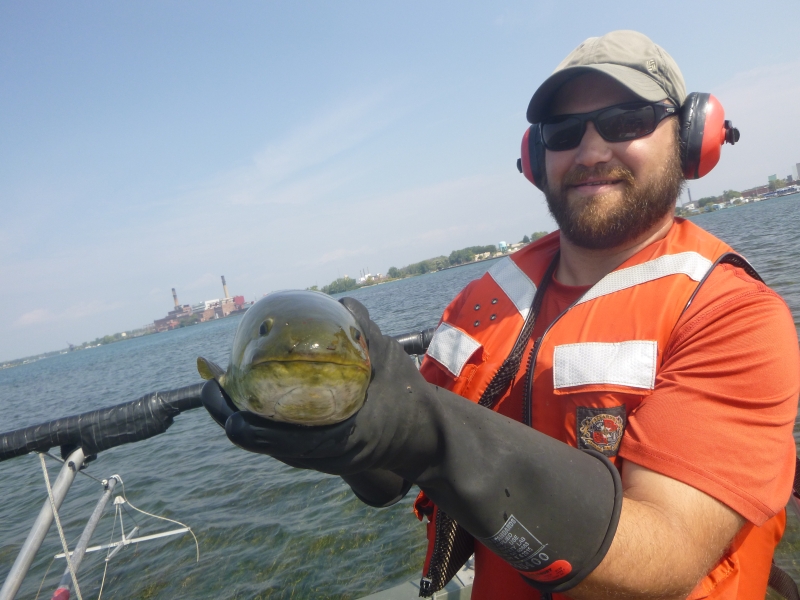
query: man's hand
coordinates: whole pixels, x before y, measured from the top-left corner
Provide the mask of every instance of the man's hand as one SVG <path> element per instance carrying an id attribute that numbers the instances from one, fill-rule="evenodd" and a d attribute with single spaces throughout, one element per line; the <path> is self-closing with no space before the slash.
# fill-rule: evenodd
<path id="1" fill-rule="evenodd" d="M 624 492 L 623 507 L 617 534 L 605 559 L 589 577 L 568 594 L 575 599 L 616 600 L 661 598 L 665 600 L 686 598 L 695 586 L 715 565 L 745 522 L 743 518 L 721 502 L 692 487 L 626 460 L 623 464 L 622 477 Z"/>
<path id="2" fill-rule="evenodd" d="M 396 341 L 382 334 L 362 304 L 346 297 L 341 303 L 352 312 L 367 340 L 373 374 L 364 405 L 354 416 L 338 424 L 314 427 L 298 426 L 267 420 L 245 411 L 238 411 L 217 383 L 212 380 L 207 383 L 202 395 L 204 404 L 211 415 L 225 430 L 232 442 L 249 451 L 270 455 L 292 466 L 307 468 L 338 475 L 349 475 L 375 469 L 395 470 L 414 475 L 426 468 L 435 454 L 438 438 L 429 413 L 431 403 L 429 395 L 434 389 L 423 378 L 416 367 Z"/>
<path id="3" fill-rule="evenodd" d="M 350 298 L 341 302 L 353 313 L 367 340 L 373 373 L 364 405 L 354 416 L 340 424 L 322 427 L 301 427 L 272 422 L 232 408 L 215 382 L 209 382 L 202 396 L 211 415 L 224 426 L 229 439 L 245 449 L 270 455 L 290 465 L 342 475 L 360 497 L 372 505 L 381 505 L 405 492 L 412 481 L 420 487 L 436 505 L 541 589 L 559 591 L 573 587 L 598 565 L 613 539 L 622 500 L 622 489 L 617 470 L 601 455 L 590 455 L 448 391 L 426 382 L 396 340 L 383 336 L 362 305 Z M 527 539 L 532 533 L 548 551 L 523 552 L 510 540 Z"/>

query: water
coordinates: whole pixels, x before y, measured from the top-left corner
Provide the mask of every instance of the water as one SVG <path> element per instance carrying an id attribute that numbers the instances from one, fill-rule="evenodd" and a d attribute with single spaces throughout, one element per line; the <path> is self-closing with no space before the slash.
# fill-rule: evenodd
<path id="1" fill-rule="evenodd" d="M 189 535 L 126 548 L 109 566 L 103 598 L 357 598 L 418 576 L 425 552 L 424 526 L 410 514 L 414 493 L 392 508 L 375 510 L 358 502 L 339 478 L 289 468 L 270 458 L 250 454 L 233 447 L 202 409 L 181 415 L 167 433 L 149 440 L 103 452 L 87 471 L 100 478 L 121 474 L 129 500 L 139 508 L 189 524 L 200 539 L 201 564 L 194 563 L 194 545 Z M 65 355 L 0 372 L 0 432 L 128 400 L 154 390 L 172 388 L 197 382 L 195 359 L 200 354 L 225 366 L 238 319 L 236 317 Z M 695 217 L 693 221 L 726 240 L 752 262 L 763 278 L 787 300 L 797 327 L 800 323 L 800 273 L 793 259 L 799 254 L 800 196 L 791 196 Z M 358 290 L 350 293 L 364 303 L 386 333 L 395 334 L 434 326 L 445 305 L 466 283 L 482 275 L 493 263 L 487 262 Z M 46 494 L 37 457 L 31 455 L 0 463 L 0 581 L 4 578 Z M 73 545 L 100 494 L 99 484 L 79 475 L 60 512 L 68 539 Z M 61 545 L 53 527 L 18 597 L 34 598 L 44 577 L 42 597 L 49 597 L 65 565 L 57 560 L 43 578 Z M 800 524 L 793 517 L 776 560 L 800 579 Z M 79 576 L 84 597 L 96 599 L 103 571 L 103 552 L 86 556 Z M 174 527 L 136 515 L 143 535 Z M 112 520 L 109 510 L 92 543 L 108 542 Z M 50 478 L 54 480 L 58 466 L 52 465 Z"/>
<path id="2" fill-rule="evenodd" d="M 167 433 L 143 442 L 105 451 L 87 470 L 100 479 L 119 472 L 131 503 L 144 510 L 184 522 L 192 527 L 200 542 L 201 564 L 194 563 L 195 549 L 190 536 L 160 540 L 124 550 L 110 565 L 103 598 L 356 598 L 408 580 L 420 571 L 425 551 L 424 527 L 412 514 L 413 493 L 395 507 L 379 510 L 362 505 L 339 478 L 287 467 L 271 458 L 251 454 L 234 447 L 202 409 L 180 415 Z M 239 318 L 234 317 L 60 356 L 0 372 L 0 432 L 129 400 L 151 391 L 173 388 L 198 382 L 195 361 L 200 354 L 225 366 Z M 397 334 L 433 326 L 449 300 L 471 280 L 483 275 L 491 261 L 354 291 L 386 333 Z M 30 455 L 0 463 L 0 581 L 4 578 L 46 495 L 38 458 Z M 68 539 L 73 545 L 101 493 L 99 484 L 79 475 L 60 511 Z M 33 598 L 54 554 L 62 551 L 53 526 L 18 597 Z M 104 553 L 88 554 L 81 568 L 81 587 L 85 598 L 96 597 L 102 576 Z M 63 559 L 52 566 L 42 591 L 48 599 L 64 567 Z M 99 544 L 109 540 L 113 518 L 110 509 L 92 541 Z M 137 516 L 145 534 L 175 527 Z M 52 465 L 50 478 L 55 480 L 58 465 Z"/>
<path id="3" fill-rule="evenodd" d="M 797 260 L 800 255 L 800 194 L 783 197 L 700 215 L 692 218 L 693 222 L 727 242 L 738 252 L 746 257 L 769 286 L 780 293 L 791 309 L 796 327 L 800 327 L 800 267 Z"/>
<path id="4" fill-rule="evenodd" d="M 796 260 L 800 254 L 800 195 L 797 194 L 692 217 L 694 222 L 726 241 L 736 250 L 747 258 L 768 285 L 781 294 L 791 310 L 796 330 L 800 331 L 800 269 Z M 775 556 L 775 562 L 792 576 L 795 581 L 800 582 L 800 521 L 791 509 L 788 513 L 787 529 Z M 800 450 L 800 428 L 796 420 L 794 436 L 796 444 Z"/>

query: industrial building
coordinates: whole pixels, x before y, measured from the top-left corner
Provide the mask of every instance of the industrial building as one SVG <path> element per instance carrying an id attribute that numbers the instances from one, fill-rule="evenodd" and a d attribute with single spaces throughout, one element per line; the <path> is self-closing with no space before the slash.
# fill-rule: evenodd
<path id="1" fill-rule="evenodd" d="M 208 321 L 214 319 L 223 318 L 236 313 L 245 311 L 249 306 L 241 295 L 231 297 L 228 292 L 225 277 L 221 275 L 224 297 L 220 299 L 207 300 L 194 305 L 184 304 L 179 303 L 175 288 L 172 289 L 174 308 L 168 312 L 166 317 L 154 321 L 154 327 L 157 332 L 167 331 L 181 326 L 182 322 L 191 321 L 191 324 Z"/>

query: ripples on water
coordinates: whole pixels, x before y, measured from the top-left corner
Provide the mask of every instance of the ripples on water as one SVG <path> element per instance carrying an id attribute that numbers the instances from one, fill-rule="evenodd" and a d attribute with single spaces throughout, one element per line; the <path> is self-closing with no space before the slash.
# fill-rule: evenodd
<path id="1" fill-rule="evenodd" d="M 768 285 L 781 294 L 791 309 L 796 327 L 800 327 L 800 267 L 797 262 L 800 257 L 800 195 L 792 195 L 697 216 L 692 221 L 729 243 L 738 252 L 744 255 L 756 269 Z"/>
<path id="2" fill-rule="evenodd" d="M 424 526 L 410 513 L 414 493 L 394 507 L 377 511 L 360 503 L 339 478 L 290 468 L 273 459 L 244 452 L 230 444 L 222 431 L 201 409 L 180 415 L 167 433 L 146 441 L 105 451 L 87 470 L 100 479 L 119 472 L 131 502 L 143 510 L 185 522 L 193 528 L 200 542 L 201 564 L 194 564 L 194 546 L 189 536 L 146 543 L 125 549 L 110 565 L 104 598 L 355 598 L 403 582 L 419 573 L 425 552 Z M 199 354 L 226 366 L 238 317 L 226 319 L 64 355 L 0 372 L 0 432 L 129 400 L 149 392 L 198 382 L 195 361 Z M 352 295 L 362 301 L 385 333 L 396 334 L 434 326 L 447 303 L 466 283 L 484 274 L 491 261 L 354 291 Z M 37 457 L 30 455 L 0 463 L 0 580 L 4 579 L 46 495 Z M 60 511 L 68 538 L 73 546 L 101 493 L 99 483 L 78 476 Z M 18 597 L 33 598 L 53 555 L 62 550 L 53 526 Z M 97 597 L 105 553 L 86 555 L 79 580 L 85 597 Z M 51 569 L 42 592 L 49 598 L 65 565 L 59 559 Z M 108 542 L 112 520 L 110 508 L 93 538 L 93 544 Z M 174 527 L 137 516 L 145 534 Z M 52 481 L 58 472 L 55 464 L 51 469 Z"/>
<path id="3" fill-rule="evenodd" d="M 692 221 L 729 243 L 734 249 L 745 256 L 756 269 L 767 284 L 779 293 L 785 299 L 791 310 L 796 329 L 800 330 L 800 268 L 797 263 L 800 256 L 800 195 L 793 195 L 692 217 Z M 792 511 L 788 511 L 787 530 L 775 556 L 775 561 L 800 583 L 800 521 Z M 796 421 L 795 430 L 796 445 L 800 446 L 800 430 Z"/>
<path id="4" fill-rule="evenodd" d="M 181 415 L 167 433 L 140 443 L 105 451 L 87 470 L 101 478 L 120 473 L 129 499 L 139 508 L 188 523 L 199 537 L 201 564 L 194 564 L 194 546 L 189 536 L 145 543 L 138 548 L 128 547 L 111 563 L 103 594 L 104 598 L 356 598 L 418 576 L 425 550 L 424 527 L 411 514 L 412 493 L 396 506 L 378 511 L 361 504 L 338 478 L 290 468 L 272 459 L 244 452 L 232 446 L 201 409 Z M 0 432 L 129 400 L 148 392 L 197 382 L 195 359 L 200 354 L 225 366 L 238 317 L 77 352 L 0 372 Z M 730 243 L 753 263 L 764 279 L 788 301 L 797 326 L 800 322 L 800 276 L 796 262 L 800 224 L 800 196 L 793 196 L 694 217 L 693 221 Z M 445 305 L 467 283 L 483 274 L 492 263 L 486 262 L 354 291 L 351 295 L 359 299 L 386 333 L 395 334 L 434 326 Z M 37 458 L 31 455 L 0 463 L 0 581 L 4 578 L 46 495 Z M 59 514 L 73 546 L 100 493 L 99 483 L 78 476 Z M 60 544 L 53 527 L 18 597 L 33 598 Z M 85 597 L 97 597 L 105 553 L 95 553 L 84 559 L 79 580 Z M 797 576 L 795 557 L 800 551 L 800 527 L 793 518 L 777 559 Z M 52 565 L 41 595 L 49 598 L 65 565 L 60 559 Z M 110 509 L 97 531 L 92 543 L 108 541 L 112 521 Z M 136 515 L 146 534 L 173 527 Z M 57 468 L 51 465 L 51 479 L 55 479 Z"/>

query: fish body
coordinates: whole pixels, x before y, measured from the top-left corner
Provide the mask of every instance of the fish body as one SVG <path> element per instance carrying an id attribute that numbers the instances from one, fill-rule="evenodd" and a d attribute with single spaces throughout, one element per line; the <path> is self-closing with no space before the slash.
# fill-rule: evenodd
<path id="1" fill-rule="evenodd" d="M 363 404 L 371 374 L 371 367 L 365 339 L 351 313 L 341 304 L 329 296 L 320 292 L 291 290 L 268 294 L 248 309 L 238 326 L 227 371 L 200 356 L 197 361 L 199 374 L 205 379 L 215 379 L 238 408 L 272 420 L 308 426 L 330 425 L 345 420 L 359 410 Z"/>

